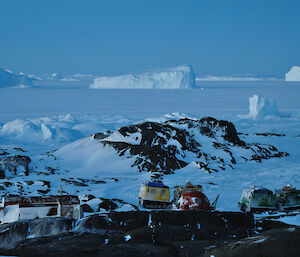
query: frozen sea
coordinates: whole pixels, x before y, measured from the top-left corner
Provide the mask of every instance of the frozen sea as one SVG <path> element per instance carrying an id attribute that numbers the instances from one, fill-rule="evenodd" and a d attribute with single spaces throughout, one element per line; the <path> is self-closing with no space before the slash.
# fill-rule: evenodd
<path id="1" fill-rule="evenodd" d="M 214 116 L 217 118 L 234 118 L 235 115 L 248 112 L 248 98 L 254 94 L 273 99 L 277 102 L 279 109 L 284 112 L 298 112 L 300 109 L 300 82 L 289 82 L 279 81 L 267 82 L 198 82 L 198 89 L 168 90 L 151 90 L 143 89 L 139 90 L 133 89 L 128 90 L 90 89 L 83 83 L 70 82 L 66 83 L 46 83 L 36 82 L 36 87 L 23 89 L 13 88 L 4 88 L 0 89 L 0 121 L 4 122 L 16 119 L 22 119 L 35 118 L 46 116 L 66 114 L 70 113 L 75 116 L 88 114 L 105 115 L 123 115 L 131 119 L 142 119 L 152 117 L 158 117 L 168 113 L 177 112 L 190 114 L 196 116 Z"/>

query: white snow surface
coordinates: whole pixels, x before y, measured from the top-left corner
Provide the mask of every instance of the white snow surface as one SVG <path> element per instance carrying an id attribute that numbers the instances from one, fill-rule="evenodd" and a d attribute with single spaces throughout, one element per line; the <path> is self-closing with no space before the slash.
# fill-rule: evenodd
<path id="1" fill-rule="evenodd" d="M 277 104 L 274 100 L 263 97 L 257 95 L 253 95 L 253 96 L 249 98 L 249 114 L 247 115 L 241 115 L 241 117 L 252 119 L 263 119 L 273 117 L 278 117 L 283 116 L 279 113 L 278 109 Z"/>
<path id="2" fill-rule="evenodd" d="M 288 82 L 257 82 L 237 84 L 202 84 L 203 90 L 150 90 L 145 95 L 145 90 L 90 90 L 86 88 L 70 87 L 66 88 L 54 87 L 30 88 L 26 90 L 17 90 L 10 88 L 0 88 L 0 148 L 13 154 L 29 155 L 32 160 L 30 176 L 21 175 L 0 180 L 1 185 L 7 181 L 13 184 L 6 189 L 12 194 L 18 193 L 21 184 L 23 192 L 32 195 L 39 195 L 38 190 L 48 189 L 43 181 L 50 181 L 51 185 L 49 194 L 58 194 L 61 184 L 64 191 L 82 196 L 92 194 L 97 197 L 121 199 L 131 204 L 138 205 L 137 197 L 141 183 L 151 178 L 149 173 L 140 173 L 132 166 L 132 160 L 123 156 L 119 157 L 115 150 L 92 139 L 91 134 L 108 130 L 114 131 L 123 126 L 145 121 L 163 122 L 168 119 L 178 119 L 183 117 L 198 118 L 209 116 L 233 122 L 238 132 L 244 133 L 239 136 L 248 143 L 272 144 L 281 151 L 289 152 L 290 156 L 283 158 L 275 158 L 258 162 L 237 162 L 234 170 L 228 169 L 215 173 L 206 173 L 193 163 L 177 171 L 173 174 L 164 176 L 163 182 L 171 187 L 189 180 L 196 184 L 202 184 L 206 194 L 211 202 L 220 193 L 217 210 L 224 211 L 238 211 L 237 203 L 244 188 L 248 188 L 252 185 L 259 185 L 274 190 L 288 184 L 300 188 L 300 100 L 300 83 L 292 87 L 287 87 Z M 264 111 L 263 119 L 241 118 L 238 114 L 247 113 L 249 97 L 255 95 L 265 96 L 277 102 L 281 113 L 290 115 L 269 115 L 274 111 Z M 79 181 L 79 178 L 106 181 L 99 184 L 88 183 L 88 186 L 78 186 L 66 182 L 61 179 Z M 286 222 L 300 225 L 300 215 L 280 219 Z M 278 133 L 286 136 L 260 136 L 255 133 Z M 55 174 L 44 174 L 47 166 L 56 169 Z M 213 149 L 208 145 L 209 141 L 202 141 L 204 147 L 211 153 Z M 258 107 L 261 100 L 259 96 L 253 105 Z M 120 140 L 115 133 L 110 136 L 116 141 Z M 233 155 L 243 155 L 237 148 Z M 128 142 L 135 142 L 136 137 L 130 137 Z M 25 152 L 20 152 L 16 147 L 21 147 Z M 259 115 L 261 109 L 252 112 Z M 32 181 L 33 185 L 28 185 L 25 181 Z M 56 158 L 52 154 L 57 148 Z M 130 207 L 125 205 L 120 210 Z"/>
<path id="3" fill-rule="evenodd" d="M 17 75 L 19 74 L 15 74 L 10 71 L 0 68 L 0 88 L 8 87 L 23 88 L 27 87 L 32 86 L 32 79 L 28 77 L 23 74 Z"/>
<path id="4" fill-rule="evenodd" d="M 192 88 L 195 87 L 195 75 L 191 66 L 189 65 L 184 65 L 176 67 L 164 69 L 137 74 L 129 74 L 111 77 L 98 77 L 94 79 L 93 84 L 90 85 L 90 88 L 95 89 L 114 89 L 118 88 L 123 89 L 182 89 Z"/>
<path id="5" fill-rule="evenodd" d="M 288 81 L 300 81 L 300 67 L 298 66 L 293 66 L 290 70 L 290 71 L 285 74 L 285 80 Z"/>

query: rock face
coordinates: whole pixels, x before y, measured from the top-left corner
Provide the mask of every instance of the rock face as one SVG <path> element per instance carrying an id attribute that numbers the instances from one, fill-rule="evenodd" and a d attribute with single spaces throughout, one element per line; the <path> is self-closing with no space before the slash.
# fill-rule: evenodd
<path id="1" fill-rule="evenodd" d="M 259 235 L 247 238 L 237 242 L 233 242 L 227 245 L 211 250 L 204 254 L 204 257 L 216 256 L 221 257 L 238 257 L 242 256 L 261 257 L 277 257 L 292 256 L 294 257 L 299 256 L 299 252 L 300 228 L 292 227 L 287 228 L 279 228 L 264 232 Z"/>
<path id="2" fill-rule="evenodd" d="M 276 256 L 288 256 L 284 253 L 289 253 L 291 257 L 296 257 L 295 250 L 300 237 L 299 228 L 286 225 L 269 222 L 266 226 L 260 222 L 259 227 L 264 232 L 257 234 L 253 217 L 239 212 L 176 211 L 159 211 L 143 212 L 134 211 L 130 212 L 119 212 L 90 216 L 75 223 L 70 219 L 45 219 L 7 224 L 0 227 L 0 255 L 32 256 L 74 256 L 75 252 L 77 257 L 84 256 L 155 256 L 184 257 L 188 256 L 192 257 L 209 256 L 259 256 L 263 257 Z M 268 247 L 274 246 L 278 252 L 274 255 L 269 255 L 268 251 L 276 253 Z M 241 255 L 231 255 L 237 252 Z M 256 248 L 255 255 L 251 255 Z M 263 243 L 269 241 L 269 244 Z"/>
<path id="3" fill-rule="evenodd" d="M 224 170 L 229 167 L 233 169 L 233 165 L 240 161 L 259 161 L 274 157 L 282 157 L 287 155 L 287 153 L 279 152 L 274 146 L 244 142 L 240 139 L 234 125 L 230 122 L 216 119 L 209 117 L 198 120 L 185 118 L 177 120 L 169 120 L 163 123 L 151 122 L 146 122 L 121 128 L 104 139 L 100 138 L 99 142 L 105 145 L 109 145 L 118 151 L 120 156 L 126 156 L 135 160 L 133 166 L 136 166 L 140 172 L 144 171 L 166 173 L 164 174 L 173 173 L 174 170 L 182 168 L 191 163 L 198 165 L 200 169 L 210 172 Z M 95 135 L 94 139 L 99 139 Z M 225 156 L 223 159 L 219 156 Z"/>
<path id="4" fill-rule="evenodd" d="M 72 219 L 64 218 L 46 218 L 44 219 L 40 219 L 23 221 L 13 222 L 15 223 L 4 224 L 0 226 L 0 249 L 4 249 L 14 247 L 15 243 L 29 238 L 48 236 L 54 235 L 66 232 L 71 230 L 73 221 Z"/>

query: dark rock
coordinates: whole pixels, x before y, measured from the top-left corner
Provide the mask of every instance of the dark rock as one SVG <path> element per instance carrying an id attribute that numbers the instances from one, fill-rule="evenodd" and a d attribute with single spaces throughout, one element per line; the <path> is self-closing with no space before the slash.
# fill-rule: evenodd
<path id="1" fill-rule="evenodd" d="M 111 131 L 107 131 L 104 133 L 95 133 L 93 136 L 93 138 L 97 140 L 101 140 L 109 136 L 112 132 Z"/>
<path id="2" fill-rule="evenodd" d="M 117 209 L 126 204 L 127 204 L 133 207 L 133 209 L 138 210 L 138 207 L 130 203 L 128 203 L 120 199 L 115 198 L 113 199 L 99 198 L 102 202 L 99 204 L 98 209 L 97 211 L 101 211 L 99 210 L 104 209 L 106 211 L 112 211 Z"/>
<path id="3" fill-rule="evenodd" d="M 110 242 L 115 240 L 107 235 L 102 235 L 84 232 L 86 233 L 71 233 L 34 239 L 24 241 L 19 244 L 12 250 L 5 251 L 6 254 L 15 254 L 23 256 L 60 256 L 69 257 L 77 256 L 75 257 L 98 256 L 103 256 L 120 257 L 118 256 L 130 257 L 134 256 L 136 257 L 153 256 L 169 257 L 176 256 L 176 250 L 167 246 L 157 246 L 142 244 L 128 244 L 124 242 L 110 244 Z"/>
<path id="4" fill-rule="evenodd" d="M 299 255 L 300 248 L 299 244 L 300 240 L 300 228 L 294 227 L 289 227 L 287 228 L 282 228 L 272 229 L 262 233 L 256 236 L 254 236 L 230 243 L 221 247 L 216 248 L 205 253 L 204 257 L 216 256 L 221 257 L 288 257 L 298 257 Z"/>
<path id="5" fill-rule="evenodd" d="M 72 229 L 72 225 L 73 221 L 72 219 L 64 218 L 46 218 L 44 219 L 40 219 L 23 221 L 19 221 L 12 223 L 4 224 L 0 226 L 0 249 L 3 248 L 7 249 L 14 246 L 18 242 L 24 240 L 29 236 L 32 235 L 36 237 L 48 235 L 58 234 Z"/>
<path id="6" fill-rule="evenodd" d="M 22 167 L 22 171 L 26 174 L 24 175 L 29 175 L 29 164 L 31 161 L 31 160 L 28 156 L 16 155 L 14 156 L 10 156 L 3 158 L 1 158 L 0 168 L 6 172 L 9 172 L 13 174 L 13 175 L 17 175 L 17 174 L 19 167 Z"/>
<path id="7" fill-rule="evenodd" d="M 259 221 L 259 225 L 263 232 L 258 235 L 255 229 L 253 216 L 238 212 L 179 211 L 133 211 L 131 212 L 114 212 L 98 215 L 93 215 L 80 220 L 75 224 L 73 219 L 53 218 L 17 222 L 0 226 L 0 255 L 25 256 L 119 256 L 180 256 L 184 257 L 217 256 L 247 256 L 255 257 L 282 256 L 296 256 L 299 242 L 299 228 L 290 226 L 277 222 L 263 220 Z"/>
<path id="8" fill-rule="evenodd" d="M 277 157 L 284 157 L 288 155 L 287 153 L 278 151 L 274 146 L 261 144 L 248 144 L 240 139 L 233 123 L 222 120 L 217 120 L 210 117 L 206 117 L 199 120 L 185 118 L 177 120 L 169 120 L 163 123 L 151 122 L 145 122 L 120 128 L 118 131 L 123 137 L 118 142 L 109 140 L 109 137 L 99 140 L 102 144 L 111 146 L 118 152 L 120 156 L 126 156 L 134 159 L 134 164 L 140 172 L 145 171 L 151 172 L 158 176 L 157 173 L 166 174 L 174 173 L 174 170 L 182 168 L 189 164 L 185 158 L 187 154 L 194 157 L 193 162 L 199 165 L 199 168 L 208 172 L 215 172 L 229 168 L 233 169 L 232 165 L 237 163 L 236 156 L 234 156 L 231 150 L 232 147 L 238 147 L 242 148 L 248 152 L 248 158 L 241 156 L 246 161 L 259 161 L 266 159 Z M 212 139 L 211 144 L 217 150 L 224 151 L 226 155 L 230 158 L 230 163 L 217 155 L 206 153 L 201 144 L 201 141 L 194 140 L 200 136 L 205 136 Z M 136 140 L 136 143 L 128 143 L 125 139 L 130 136 L 132 140 Z"/>
<path id="9" fill-rule="evenodd" d="M 85 195 L 84 199 L 81 201 L 85 202 L 89 201 L 97 197 L 93 196 L 95 195 L 88 194 L 90 195 Z"/>
<path id="10" fill-rule="evenodd" d="M 8 181 L 5 181 L 1 183 L 6 187 L 9 187 L 13 185 L 12 183 Z"/>
<path id="11" fill-rule="evenodd" d="M 95 211 L 87 204 L 82 204 L 81 207 L 83 212 L 92 213 Z"/>
<path id="12" fill-rule="evenodd" d="M 0 168 L 0 179 L 4 179 L 6 177 L 5 172 L 4 170 Z"/>
<path id="13" fill-rule="evenodd" d="M 82 182 L 71 179 L 67 179 L 63 178 L 60 180 L 68 184 L 72 184 L 76 186 L 86 186 L 84 187 L 88 186 L 87 184 Z"/>
<path id="14" fill-rule="evenodd" d="M 47 189 L 45 190 L 40 189 L 36 191 L 38 192 L 38 193 L 42 195 L 46 195 L 49 191 L 50 193 L 50 189 Z"/>
<path id="15" fill-rule="evenodd" d="M 255 133 L 255 135 L 260 136 L 270 136 L 283 137 L 287 135 L 283 134 L 271 133 Z"/>
<path id="16" fill-rule="evenodd" d="M 118 208 L 118 206 L 114 201 L 110 199 L 101 198 L 99 198 L 103 201 L 99 204 L 97 212 L 98 210 L 99 212 L 101 208 L 107 210 L 105 211 L 109 211 L 114 210 Z"/>

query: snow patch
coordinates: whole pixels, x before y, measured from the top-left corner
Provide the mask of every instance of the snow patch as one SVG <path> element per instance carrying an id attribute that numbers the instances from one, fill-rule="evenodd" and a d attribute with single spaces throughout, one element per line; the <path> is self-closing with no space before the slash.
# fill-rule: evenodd
<path id="1" fill-rule="evenodd" d="M 192 68 L 189 64 L 177 67 L 148 72 L 137 74 L 129 74 L 111 77 L 98 77 L 94 79 L 93 84 L 90 85 L 90 88 L 95 89 L 114 89 L 118 88 L 125 89 L 180 89 L 193 88 L 195 85 L 195 76 Z"/>
<path id="2" fill-rule="evenodd" d="M 92 138 L 94 137 L 88 137 L 76 141 L 63 147 L 55 152 L 55 156 L 57 156 L 65 166 L 72 170 L 72 174 L 85 174 L 86 177 L 91 177 L 95 175 L 99 175 L 109 177 L 113 176 L 113 174 L 117 175 L 123 172 L 127 173 L 130 168 L 132 164 L 130 160 L 126 158 L 120 158 L 115 150 L 110 146 L 105 146 L 97 141 Z M 135 174 L 134 169 L 129 173 Z"/>

